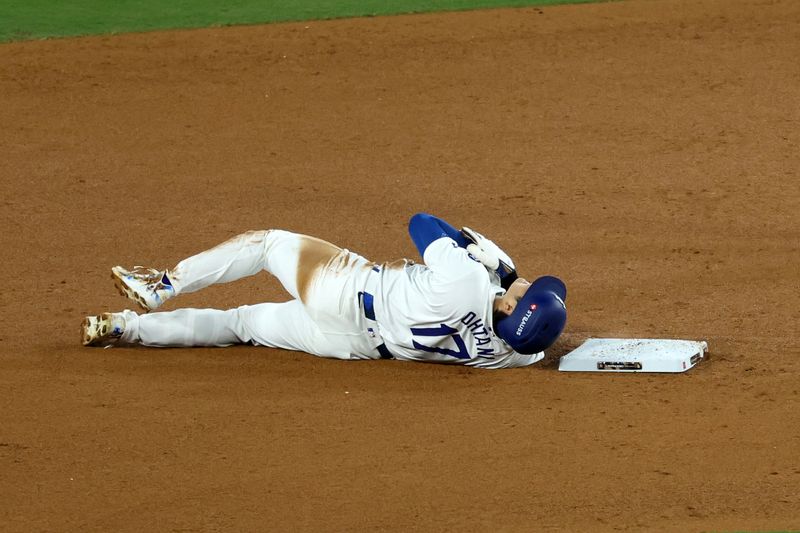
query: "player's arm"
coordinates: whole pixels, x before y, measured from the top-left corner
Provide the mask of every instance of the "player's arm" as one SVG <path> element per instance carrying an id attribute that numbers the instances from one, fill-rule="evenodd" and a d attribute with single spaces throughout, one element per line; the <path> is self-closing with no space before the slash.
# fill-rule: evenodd
<path id="1" fill-rule="evenodd" d="M 441 284 L 445 292 L 451 291 L 453 283 L 465 280 L 481 278 L 485 271 L 481 263 L 467 252 L 465 247 L 468 243 L 466 237 L 460 232 L 442 219 L 426 213 L 416 213 L 409 222 L 409 235 L 422 256 L 424 263 L 429 267 Z"/>
<path id="2" fill-rule="evenodd" d="M 507 290 L 517 277 L 513 262 L 508 255 L 489 239 L 466 227 L 459 231 L 442 219 L 426 213 L 416 213 L 409 222 L 409 233 L 426 265 L 435 269 L 445 269 L 450 271 L 473 270 L 475 260 L 484 265 L 486 269 L 498 276 L 501 286 Z M 437 241 L 447 238 L 441 244 Z M 428 253 L 429 247 L 434 252 Z M 436 246 L 430 247 L 435 242 Z"/>
<path id="3" fill-rule="evenodd" d="M 468 242 L 463 234 L 445 221 L 432 215 L 425 213 L 418 213 L 410 218 L 408 230 L 411 238 L 424 260 L 426 249 L 435 241 L 442 238 L 450 238 L 461 248 L 466 248 Z"/>

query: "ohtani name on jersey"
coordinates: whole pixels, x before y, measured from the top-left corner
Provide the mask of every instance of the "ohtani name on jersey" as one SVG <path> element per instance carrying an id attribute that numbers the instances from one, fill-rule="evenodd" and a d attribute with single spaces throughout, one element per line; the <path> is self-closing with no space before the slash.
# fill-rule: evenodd
<path id="1" fill-rule="evenodd" d="M 461 321 L 473 335 L 477 346 L 478 354 L 480 356 L 494 355 L 494 351 L 491 345 L 491 333 L 486 327 L 481 318 L 477 316 L 474 312 L 468 312 L 461 320 Z"/>

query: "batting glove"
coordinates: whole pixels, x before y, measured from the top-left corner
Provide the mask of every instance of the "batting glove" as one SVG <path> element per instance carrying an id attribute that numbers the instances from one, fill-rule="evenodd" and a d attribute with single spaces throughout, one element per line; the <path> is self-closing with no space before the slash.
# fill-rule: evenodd
<path id="1" fill-rule="evenodd" d="M 501 281 L 501 284 L 506 290 L 517 277 L 515 266 L 512 259 L 498 246 L 492 241 L 481 234 L 467 227 L 463 227 L 461 232 L 470 243 L 466 246 L 469 253 L 470 253 L 488 269 L 498 275 Z"/>

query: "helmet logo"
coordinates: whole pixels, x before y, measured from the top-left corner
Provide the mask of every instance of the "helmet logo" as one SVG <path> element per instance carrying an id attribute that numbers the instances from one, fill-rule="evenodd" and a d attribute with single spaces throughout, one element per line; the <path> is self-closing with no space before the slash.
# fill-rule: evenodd
<path id="1" fill-rule="evenodd" d="M 520 337 L 522 333 L 526 324 L 531 316 L 533 311 L 529 309 L 523 317 L 516 331 L 516 335 Z"/>
<path id="2" fill-rule="evenodd" d="M 530 309 L 531 311 L 535 311 L 537 309 L 537 305 L 535 304 L 531 304 Z"/>

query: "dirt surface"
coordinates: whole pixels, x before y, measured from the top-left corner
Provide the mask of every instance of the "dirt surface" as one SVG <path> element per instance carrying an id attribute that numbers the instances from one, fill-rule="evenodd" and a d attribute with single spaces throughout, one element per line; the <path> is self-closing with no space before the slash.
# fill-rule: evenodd
<path id="1" fill-rule="evenodd" d="M 800 192 L 800 3 L 793 1 L 664 0 L 214 29 L 0 45 L 1 251 L 4 268 L 0 370 L 0 520 L 4 531 L 144 531 L 383 530 L 472 531 L 737 530 L 800 529 L 800 295 Z M 477 228 L 506 247 L 526 275 L 558 274 L 570 287 L 567 333 L 543 363 L 522 370 L 489 371 L 389 361 L 343 362 L 255 347 L 212 349 L 82 348 L 78 339 L 83 315 L 128 307 L 108 278 L 113 264 L 167 266 L 245 230 L 278 227 L 316 235 L 380 261 L 416 254 L 404 226 L 418 209 Z M 556 359 L 589 335 L 708 339 L 711 357 L 685 375 L 560 374 Z M 175 299 L 168 306 L 230 306 L 285 298 L 275 281 L 263 276 Z"/>

